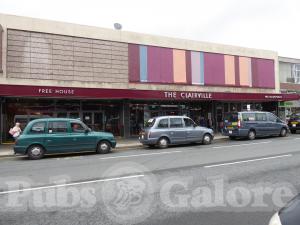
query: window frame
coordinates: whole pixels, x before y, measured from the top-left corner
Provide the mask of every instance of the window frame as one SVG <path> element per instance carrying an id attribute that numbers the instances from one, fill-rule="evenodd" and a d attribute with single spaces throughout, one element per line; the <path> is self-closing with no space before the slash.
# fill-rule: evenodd
<path id="1" fill-rule="evenodd" d="M 169 118 L 161 118 L 158 122 L 156 128 L 159 129 L 166 129 L 170 128 L 170 122 Z M 159 125 L 162 120 L 167 120 L 168 122 L 168 126 L 166 127 L 159 127 Z"/>
<path id="2" fill-rule="evenodd" d="M 46 134 L 47 132 L 46 133 L 47 127 L 47 122 L 45 121 L 37 121 L 35 122 L 34 122 L 30 128 L 29 133 L 30 134 Z M 43 123 L 44 125 L 44 131 L 42 132 L 34 132 L 33 133 L 32 128 L 37 124 L 39 123 Z"/>
<path id="3" fill-rule="evenodd" d="M 196 123 L 190 118 L 186 118 L 188 117 L 184 118 L 183 117 L 184 127 L 189 128 L 197 126 L 196 125 Z M 185 120 L 188 120 L 192 122 L 192 126 L 186 126 Z"/>
<path id="4" fill-rule="evenodd" d="M 70 133 L 80 134 L 80 133 L 85 133 L 85 130 L 89 128 L 84 124 L 85 123 L 75 121 L 71 121 L 69 122 L 70 126 L 71 130 L 70 128 Z M 82 132 L 81 131 L 79 132 L 74 132 L 72 126 L 72 124 L 77 124 L 81 125 L 83 129 Z"/>

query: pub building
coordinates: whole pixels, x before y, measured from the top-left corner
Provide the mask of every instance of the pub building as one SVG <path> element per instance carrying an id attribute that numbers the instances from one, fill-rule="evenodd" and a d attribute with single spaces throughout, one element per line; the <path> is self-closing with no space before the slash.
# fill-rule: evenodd
<path id="1" fill-rule="evenodd" d="M 79 118 L 94 130 L 112 132 L 115 136 L 128 137 L 137 135 L 149 118 L 164 115 L 187 115 L 200 125 L 214 128 L 216 132 L 221 131 L 224 114 L 228 112 L 247 110 L 264 110 L 278 114 L 278 102 L 298 100 L 299 96 L 295 94 L 281 94 L 279 86 L 278 65 L 278 57 L 276 52 L 263 50 L 200 42 L 115 30 L 23 17 L 0 14 L 0 142 L 12 140 L 8 132 L 15 122 L 21 122 L 22 129 L 30 120 L 46 117 L 60 117 Z"/>

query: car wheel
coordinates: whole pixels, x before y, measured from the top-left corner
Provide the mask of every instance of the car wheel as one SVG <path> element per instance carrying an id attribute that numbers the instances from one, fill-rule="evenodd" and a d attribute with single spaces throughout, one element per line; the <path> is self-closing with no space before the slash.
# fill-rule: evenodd
<path id="1" fill-rule="evenodd" d="M 29 159 L 33 160 L 37 160 L 43 158 L 43 157 L 45 153 L 45 151 L 43 147 L 39 145 L 34 145 L 30 146 L 27 152 L 27 154 L 29 158 Z"/>
<path id="2" fill-rule="evenodd" d="M 100 141 L 102 142 L 98 142 L 100 143 L 98 144 L 96 152 L 99 154 L 104 154 L 108 153 L 111 149 L 111 146 L 109 142 L 105 141 Z"/>
<path id="3" fill-rule="evenodd" d="M 293 134 L 296 134 L 296 130 L 291 130 L 292 135 Z"/>
<path id="4" fill-rule="evenodd" d="M 205 134 L 203 137 L 202 144 L 207 145 L 211 144 L 212 140 L 212 138 L 210 134 Z"/>
<path id="5" fill-rule="evenodd" d="M 282 128 L 280 132 L 280 137 L 286 137 L 287 135 L 287 129 L 286 128 Z"/>
<path id="6" fill-rule="evenodd" d="M 157 143 L 158 147 L 162 149 L 163 148 L 168 148 L 169 142 L 168 138 L 164 137 L 160 138 L 158 141 L 158 145 Z"/>
<path id="7" fill-rule="evenodd" d="M 256 138 L 256 134 L 254 130 L 250 130 L 248 134 L 248 139 L 250 140 L 254 140 Z"/>

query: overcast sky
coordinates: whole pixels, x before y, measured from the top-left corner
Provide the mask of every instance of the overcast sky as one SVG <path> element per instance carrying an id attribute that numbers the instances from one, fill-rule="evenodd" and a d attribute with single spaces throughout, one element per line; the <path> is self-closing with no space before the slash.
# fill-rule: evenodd
<path id="1" fill-rule="evenodd" d="M 113 28 L 113 24 L 117 22 L 121 23 L 124 30 L 203 41 L 218 43 L 273 50 L 278 52 L 280 56 L 300 58 L 300 0 L 106 0 L 0 0 L 0 12 L 3 13 L 62 21 L 108 28 Z"/>

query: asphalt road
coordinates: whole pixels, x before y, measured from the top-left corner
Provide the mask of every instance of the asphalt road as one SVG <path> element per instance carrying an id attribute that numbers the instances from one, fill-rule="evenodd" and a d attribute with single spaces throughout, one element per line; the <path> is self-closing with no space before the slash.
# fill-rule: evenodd
<path id="1" fill-rule="evenodd" d="M 75 155 L 49 156 L 42 160 L 34 161 L 29 160 L 25 157 L 9 157 L 0 159 L 0 224 L 75 224 L 160 224 L 235 225 L 248 224 L 254 225 L 267 224 L 273 213 L 300 191 L 300 135 L 291 135 L 285 138 L 266 138 L 253 141 L 241 140 L 232 141 L 228 140 L 220 141 L 208 146 L 196 145 L 175 146 L 164 150 L 148 149 L 137 149 L 115 152 L 106 155 L 86 154 Z"/>

